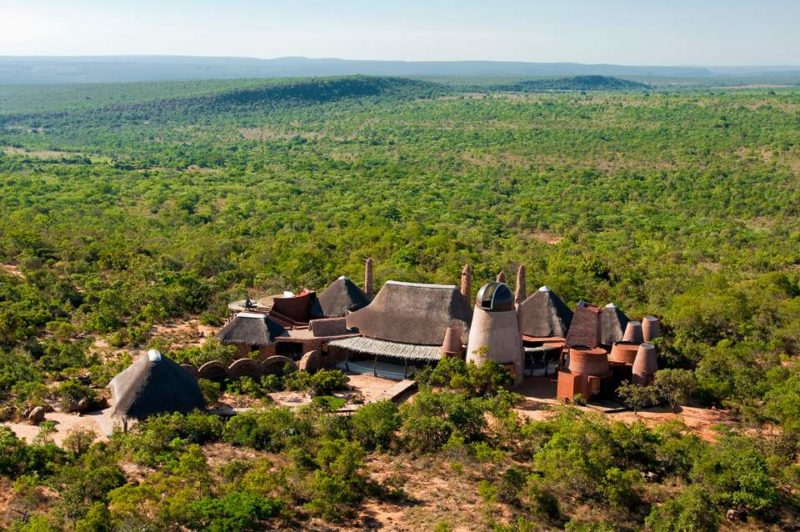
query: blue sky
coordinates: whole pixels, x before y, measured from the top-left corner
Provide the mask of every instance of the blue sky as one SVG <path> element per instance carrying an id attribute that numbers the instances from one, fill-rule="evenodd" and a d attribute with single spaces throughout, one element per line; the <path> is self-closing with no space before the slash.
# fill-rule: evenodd
<path id="1" fill-rule="evenodd" d="M 800 65 L 800 0 L 527 0 L 463 1 L 449 0 L 327 0 L 159 0 L 0 0 L 0 55 L 67 55 L 166 54 L 263 57 L 297 56 L 365 59 L 567 61 L 589 63 L 711 65 Z"/>

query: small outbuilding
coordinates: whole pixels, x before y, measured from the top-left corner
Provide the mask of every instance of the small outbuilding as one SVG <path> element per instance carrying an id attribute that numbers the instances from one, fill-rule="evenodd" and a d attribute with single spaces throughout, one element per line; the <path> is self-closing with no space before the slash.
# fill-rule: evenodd
<path id="1" fill-rule="evenodd" d="M 112 415 L 123 418 L 141 419 L 156 414 L 172 412 L 189 412 L 196 409 L 204 409 L 206 405 L 196 379 L 193 375 L 173 361 L 163 356 L 157 350 L 150 350 L 112 380 L 109 385 L 112 394 L 113 406 Z"/>
<path id="2" fill-rule="evenodd" d="M 238 314 L 226 324 L 216 335 L 224 345 L 236 345 L 241 356 L 246 357 L 253 351 L 260 351 L 263 356 L 270 356 L 275 354 L 275 346 L 277 338 L 288 336 L 288 332 L 278 323 L 265 314 L 259 313 L 242 312 Z"/>
<path id="3" fill-rule="evenodd" d="M 361 309 L 369 305 L 370 301 L 366 295 L 352 280 L 345 276 L 341 276 L 329 285 L 317 298 L 323 315 L 327 318 L 340 317 L 346 316 L 349 312 L 353 312 Z"/>
<path id="4" fill-rule="evenodd" d="M 556 293 L 546 286 L 543 286 L 521 303 L 518 310 L 520 331 L 522 335 L 534 338 L 542 338 L 555 337 L 566 338 L 573 316 L 572 312 Z"/>

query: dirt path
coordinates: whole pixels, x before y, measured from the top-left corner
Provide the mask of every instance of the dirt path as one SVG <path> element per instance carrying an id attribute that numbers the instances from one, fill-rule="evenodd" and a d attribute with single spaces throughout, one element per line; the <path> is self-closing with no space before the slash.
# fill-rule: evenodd
<path id="1" fill-rule="evenodd" d="M 111 417 L 111 408 L 82 415 L 53 412 L 46 414 L 46 420 L 56 422 L 56 431 L 52 436 L 54 443 L 60 445 L 73 429 L 89 429 L 95 431 L 98 435 L 98 440 L 105 440 L 113 431 L 115 422 Z M 25 422 L 21 423 L 4 422 L 1 425 L 11 428 L 17 436 L 31 443 L 40 431 L 40 427 Z"/>
<path id="2" fill-rule="evenodd" d="M 18 265 L 8 264 L 0 264 L 0 271 L 2 271 L 13 276 L 23 279 L 25 278 L 24 274 L 20 271 L 20 267 Z"/>

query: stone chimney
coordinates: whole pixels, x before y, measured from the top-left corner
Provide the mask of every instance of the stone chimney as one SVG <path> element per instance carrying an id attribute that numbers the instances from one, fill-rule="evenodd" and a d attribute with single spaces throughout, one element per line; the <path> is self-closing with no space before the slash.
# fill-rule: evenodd
<path id="1" fill-rule="evenodd" d="M 502 271 L 500 272 L 499 272 L 496 278 L 496 282 L 501 283 L 506 283 L 506 276 L 504 272 Z"/>
<path id="2" fill-rule="evenodd" d="M 472 281 L 472 270 L 471 265 L 467 264 L 462 267 L 461 278 L 460 291 L 466 300 L 471 303 Z"/>
<path id="3" fill-rule="evenodd" d="M 515 292 L 515 306 L 519 306 L 526 298 L 526 280 L 525 276 L 526 272 L 524 265 L 520 265 L 517 271 L 516 283 Z"/>
<path id="4" fill-rule="evenodd" d="M 373 298 L 373 263 L 371 258 L 367 258 L 365 264 L 364 292 L 371 301 Z"/>

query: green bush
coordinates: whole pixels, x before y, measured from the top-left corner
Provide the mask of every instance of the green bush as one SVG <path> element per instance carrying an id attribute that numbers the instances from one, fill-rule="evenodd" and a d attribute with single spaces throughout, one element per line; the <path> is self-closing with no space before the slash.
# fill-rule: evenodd
<path id="1" fill-rule="evenodd" d="M 514 383 L 510 374 L 496 362 L 487 359 L 480 367 L 472 363 L 467 364 L 464 360 L 458 358 L 444 357 L 433 368 L 426 368 L 418 373 L 417 380 L 422 383 L 432 386 L 450 388 L 478 397 L 495 395 L 502 390 L 507 390 L 512 387 Z"/>
<path id="2" fill-rule="evenodd" d="M 176 362 L 181 364 L 185 363 L 199 367 L 208 361 L 218 360 L 225 364 L 231 363 L 238 358 L 238 352 L 235 345 L 223 345 L 216 336 L 210 336 L 204 342 L 202 346 L 196 347 L 190 347 L 173 351 L 170 356 Z"/>
<path id="3" fill-rule="evenodd" d="M 485 404 L 481 399 L 447 391 L 435 392 L 423 388 L 415 397 L 413 401 L 403 404 L 400 410 L 402 421 L 401 435 L 408 449 L 417 452 L 431 452 L 440 448 L 454 435 L 462 438 L 468 443 L 482 438 L 486 421 L 484 416 Z"/>
<path id="4" fill-rule="evenodd" d="M 692 396 L 697 386 L 697 382 L 693 372 L 689 370 L 677 369 L 662 369 L 655 373 L 652 385 L 657 391 L 662 400 L 666 401 L 671 407 L 673 411 L 677 411 L 680 405 L 686 403 Z"/>
<path id="5" fill-rule="evenodd" d="M 659 506 L 654 507 L 646 519 L 645 523 L 648 529 L 658 532 L 713 531 L 719 529 L 720 513 L 713 508 L 713 501 L 702 486 L 689 486 L 681 491 L 676 497 Z"/>
<path id="6" fill-rule="evenodd" d="M 225 441 L 237 445 L 250 447 L 256 449 L 273 451 L 277 452 L 303 443 L 309 436 L 311 432 L 311 425 L 301 417 L 297 416 L 291 409 L 283 407 L 270 407 L 262 410 L 254 410 L 236 415 L 226 425 L 224 435 Z"/>
<path id="7" fill-rule="evenodd" d="M 338 440 L 324 440 L 316 456 L 316 462 L 319 469 L 313 472 L 310 482 L 311 500 L 304 506 L 312 513 L 331 521 L 339 521 L 354 514 L 354 506 L 363 496 L 366 485 L 366 480 L 362 472 L 363 467 L 364 451 L 357 443 Z"/>
<path id="8" fill-rule="evenodd" d="M 351 424 L 353 437 L 367 449 L 387 449 L 402 423 L 397 406 L 392 401 L 385 400 L 363 405 L 351 416 Z"/>
<path id="9" fill-rule="evenodd" d="M 60 399 L 61 407 L 64 411 L 69 411 L 78 410 L 78 402 L 85 401 L 87 405 L 85 410 L 94 410 L 99 404 L 99 397 L 96 391 L 88 386 L 81 384 L 76 381 L 66 381 L 59 385 L 57 390 L 57 394 Z"/>
<path id="10" fill-rule="evenodd" d="M 334 391 L 342 389 L 346 386 L 348 379 L 345 373 L 340 370 L 331 370 L 323 369 L 313 374 L 307 372 L 302 370 L 293 372 L 285 376 L 283 380 L 286 389 L 297 391 L 309 391 L 314 395 L 331 395 Z"/>
<path id="11" fill-rule="evenodd" d="M 246 491 L 236 491 L 226 494 L 220 498 L 205 497 L 191 504 L 189 511 L 188 525 L 194 529 L 208 530 L 218 532 L 253 531 L 265 529 L 267 520 L 280 515 L 283 508 L 283 503 L 276 499 L 268 498 Z"/>
<path id="12" fill-rule="evenodd" d="M 720 506 L 727 508 L 732 507 L 758 513 L 765 512 L 774 506 L 778 500 L 778 493 L 769 473 L 765 457 L 753 440 L 744 436 L 726 435 L 714 446 L 707 448 L 705 453 L 694 464 L 691 474 L 693 481 L 700 483 Z"/>

